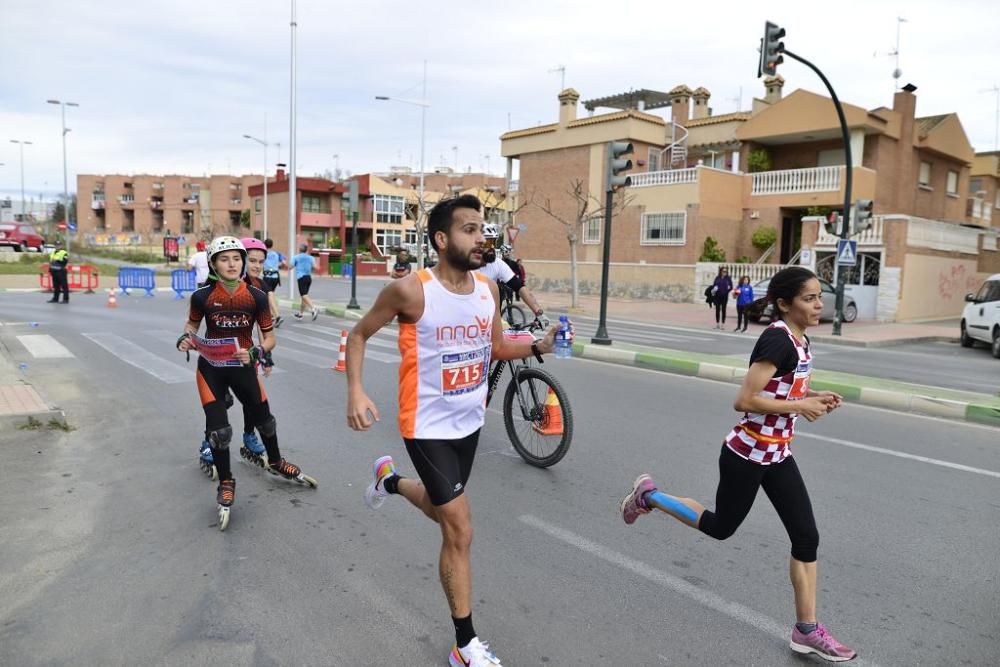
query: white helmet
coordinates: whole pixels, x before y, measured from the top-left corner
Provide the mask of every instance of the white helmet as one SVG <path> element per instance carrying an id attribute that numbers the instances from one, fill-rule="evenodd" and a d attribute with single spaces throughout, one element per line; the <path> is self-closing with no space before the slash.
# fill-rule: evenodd
<path id="1" fill-rule="evenodd" d="M 488 223 L 483 225 L 483 235 L 485 239 L 495 239 L 500 236 L 499 229 L 497 225 L 490 223 Z"/>
<path id="2" fill-rule="evenodd" d="M 241 272 L 241 278 L 244 272 L 245 274 L 247 253 L 246 249 L 242 243 L 238 238 L 231 236 L 220 236 L 212 240 L 207 248 L 208 262 L 211 265 L 216 255 L 224 251 L 235 250 L 239 252 L 243 261 L 243 272 Z"/>

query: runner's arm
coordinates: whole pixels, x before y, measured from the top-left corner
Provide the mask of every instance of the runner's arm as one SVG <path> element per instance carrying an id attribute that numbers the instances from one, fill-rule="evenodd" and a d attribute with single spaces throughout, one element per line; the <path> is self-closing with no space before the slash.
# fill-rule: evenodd
<path id="1" fill-rule="evenodd" d="M 533 343 L 512 342 L 505 339 L 501 325 L 501 317 L 499 307 L 499 291 L 495 282 L 490 281 L 489 285 L 495 304 L 495 314 L 493 320 L 492 345 L 491 357 L 495 360 L 504 360 L 523 359 L 533 355 L 536 349 L 539 354 L 551 353 L 554 349 L 554 336 L 559 327 L 552 327 L 543 338 Z"/>
<path id="2" fill-rule="evenodd" d="M 734 409 L 740 412 L 767 414 L 799 413 L 811 422 L 829 411 L 834 402 L 833 397 L 813 396 L 799 400 L 785 400 L 769 398 L 760 395 L 777 370 L 776 366 L 772 361 L 760 360 L 751 365 L 744 379 L 733 405 Z"/>

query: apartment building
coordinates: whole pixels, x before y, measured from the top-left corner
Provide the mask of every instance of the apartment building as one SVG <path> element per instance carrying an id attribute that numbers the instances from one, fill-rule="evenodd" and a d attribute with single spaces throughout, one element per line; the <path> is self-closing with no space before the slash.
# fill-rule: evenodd
<path id="1" fill-rule="evenodd" d="M 916 295 L 931 285 L 915 279 L 925 273 L 948 283 L 954 270 L 971 282 L 999 265 L 1000 257 L 980 231 L 963 227 L 974 154 L 956 113 L 917 118 L 915 88 L 909 85 L 894 95 L 893 106 L 870 109 L 844 104 L 850 133 L 851 165 L 846 164 L 838 119 L 830 99 L 801 89 L 784 97 L 782 77 L 770 77 L 751 111 L 713 116 L 709 90 L 678 86 L 665 93 L 645 89 L 583 102 L 591 116 L 577 119 L 578 93 L 570 88 L 559 94 L 559 122 L 506 133 L 501 137 L 502 155 L 519 163 L 519 190 L 550 202 L 558 217 L 572 219 L 578 206 L 571 185 L 581 183 L 593 214 L 580 225 L 581 276 L 587 289 L 596 288 L 602 249 L 599 211 L 603 194 L 606 141 L 627 139 L 634 144 L 632 186 L 622 193 L 626 204 L 612 227 L 612 282 L 618 292 L 678 300 L 693 299 L 699 282 L 690 278 L 709 236 L 724 250 L 728 261 L 799 263 L 806 247 L 807 262 L 826 278 L 836 278 L 835 239 L 827 235 L 815 217 L 842 208 L 848 168 L 853 180 L 852 197 L 875 199 L 876 225 L 862 236 L 862 260 L 847 276 L 863 317 L 903 318 L 948 314 L 961 304 L 953 289 L 939 290 L 942 301 L 934 308 L 918 308 Z M 565 284 L 569 250 L 564 226 L 538 207 L 527 207 L 517 217 L 529 228 L 518 237 L 518 252 L 532 263 L 532 273 L 556 289 Z M 754 247 L 754 232 L 770 227 L 777 240 L 769 249 Z M 669 119 L 651 112 L 670 108 Z M 592 115 L 599 108 L 612 108 L 610 113 Z"/>
<path id="2" fill-rule="evenodd" d="M 263 182 L 261 175 L 215 175 L 204 177 L 177 175 L 128 175 L 114 174 L 102 175 L 82 174 L 77 177 L 77 217 L 80 234 L 92 243 L 112 235 L 124 235 L 144 243 L 155 243 L 167 233 L 207 238 L 224 233 L 242 234 L 246 229 L 241 223 L 242 212 L 250 207 L 245 195 L 250 186 Z"/>
<path id="3" fill-rule="evenodd" d="M 967 202 L 967 213 L 966 220 L 969 224 L 986 227 L 1000 228 L 1000 151 L 976 153 L 970 172 L 969 194 Z"/>
<path id="4" fill-rule="evenodd" d="M 323 178 L 305 177 L 298 176 L 296 180 L 295 207 L 295 249 L 302 243 L 306 243 L 312 248 L 334 247 L 335 239 L 342 238 L 346 217 L 342 206 L 343 184 Z M 279 168 L 274 178 L 268 177 L 267 192 L 267 226 L 265 230 L 264 201 L 264 189 L 262 181 L 248 188 L 248 196 L 250 200 L 251 224 L 247 234 L 260 238 L 271 238 L 278 249 L 285 254 L 292 247 L 288 238 L 289 218 L 289 200 L 290 182 L 285 171 Z"/>

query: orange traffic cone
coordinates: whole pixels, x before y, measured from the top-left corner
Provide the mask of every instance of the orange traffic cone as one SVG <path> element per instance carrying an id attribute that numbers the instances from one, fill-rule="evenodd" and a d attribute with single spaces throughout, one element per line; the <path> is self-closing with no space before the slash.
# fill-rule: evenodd
<path id="1" fill-rule="evenodd" d="M 557 396 L 551 387 L 549 387 L 544 408 L 543 416 L 541 424 L 533 424 L 532 427 L 538 433 L 545 436 L 562 435 L 564 432 L 564 428 L 560 404 Z"/>
<path id="2" fill-rule="evenodd" d="M 331 369 L 338 372 L 346 372 L 346 352 L 347 338 L 348 334 L 346 330 L 342 330 L 338 358 L 336 363 Z"/>
<path id="3" fill-rule="evenodd" d="M 108 295 L 107 308 L 117 308 L 117 304 L 116 300 L 115 291 L 114 289 L 108 289 Z"/>

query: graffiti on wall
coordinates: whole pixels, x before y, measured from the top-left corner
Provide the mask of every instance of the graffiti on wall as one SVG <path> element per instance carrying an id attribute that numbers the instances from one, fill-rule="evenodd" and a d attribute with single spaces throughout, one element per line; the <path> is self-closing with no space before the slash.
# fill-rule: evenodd
<path id="1" fill-rule="evenodd" d="M 965 294 L 978 290 L 982 281 L 978 274 L 967 272 L 966 265 L 954 265 L 948 270 L 940 270 L 938 274 L 938 294 L 944 300 L 949 301 L 963 298 Z"/>

